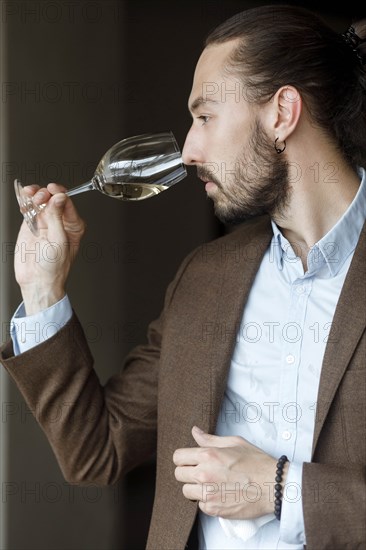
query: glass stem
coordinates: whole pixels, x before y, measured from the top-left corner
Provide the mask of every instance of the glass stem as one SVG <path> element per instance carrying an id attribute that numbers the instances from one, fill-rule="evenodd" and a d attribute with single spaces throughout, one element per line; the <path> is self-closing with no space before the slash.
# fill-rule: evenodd
<path id="1" fill-rule="evenodd" d="M 71 196 L 85 192 L 93 190 L 95 190 L 95 185 L 93 181 L 94 180 L 91 180 L 87 182 L 69 190 L 65 193 L 67 196 Z"/>

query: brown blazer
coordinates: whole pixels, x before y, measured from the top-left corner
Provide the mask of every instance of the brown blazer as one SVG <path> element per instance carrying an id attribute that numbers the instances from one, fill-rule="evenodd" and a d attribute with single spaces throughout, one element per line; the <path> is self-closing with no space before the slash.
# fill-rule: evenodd
<path id="1" fill-rule="evenodd" d="M 1 361 L 15 381 L 48 437 L 64 475 L 69 482 L 111 484 L 125 472 L 157 452 L 156 494 L 147 547 L 154 550 L 184 549 L 195 520 L 197 505 L 183 497 L 180 483 L 175 480 L 172 456 L 176 448 L 195 445 L 190 432 L 194 423 L 212 433 L 224 391 L 236 334 L 250 287 L 271 237 L 269 218 L 265 216 L 246 223 L 231 234 L 200 247 L 186 258 L 168 289 L 163 312 L 149 327 L 148 344 L 136 348 L 127 358 L 124 369 L 109 380 L 105 387 L 101 386 L 92 366 L 93 361 L 76 315 L 54 338 L 15 358 L 10 342 L 1 349 Z M 338 303 L 323 362 L 316 415 L 312 462 L 304 465 L 302 485 L 306 536 L 308 550 L 365 548 L 366 395 L 366 228 L 365 224 Z"/>

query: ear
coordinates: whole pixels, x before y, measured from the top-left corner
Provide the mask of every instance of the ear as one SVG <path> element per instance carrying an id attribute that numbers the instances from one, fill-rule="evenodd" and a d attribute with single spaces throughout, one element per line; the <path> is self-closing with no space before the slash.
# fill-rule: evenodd
<path id="1" fill-rule="evenodd" d="M 287 85 L 278 89 L 276 93 L 269 104 L 269 111 L 266 118 L 267 131 L 272 135 L 274 139 L 278 137 L 279 141 L 282 142 L 288 138 L 295 130 L 299 121 L 302 111 L 302 99 L 299 92 L 294 86 Z"/>

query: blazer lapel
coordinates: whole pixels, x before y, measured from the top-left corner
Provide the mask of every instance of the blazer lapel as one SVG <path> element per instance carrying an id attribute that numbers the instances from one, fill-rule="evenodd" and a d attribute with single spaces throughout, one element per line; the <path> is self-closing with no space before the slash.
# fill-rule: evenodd
<path id="1" fill-rule="evenodd" d="M 237 230 L 237 237 L 228 243 L 229 250 L 226 249 L 225 261 L 220 294 L 218 298 L 215 317 L 215 322 L 217 329 L 215 336 L 211 342 L 211 356 L 208 366 L 210 370 L 209 374 L 208 395 L 209 410 L 207 410 L 207 425 L 210 433 L 214 433 L 215 427 L 226 385 L 227 376 L 229 371 L 230 363 L 242 317 L 244 307 L 256 274 L 258 270 L 264 254 L 269 245 L 273 234 L 269 218 L 265 216 L 260 218 L 257 223 L 244 232 Z"/>
<path id="2" fill-rule="evenodd" d="M 338 387 L 366 325 L 366 223 L 364 226 L 342 289 L 335 313 L 324 356 L 320 380 L 312 453 L 314 453 L 321 430 Z"/>

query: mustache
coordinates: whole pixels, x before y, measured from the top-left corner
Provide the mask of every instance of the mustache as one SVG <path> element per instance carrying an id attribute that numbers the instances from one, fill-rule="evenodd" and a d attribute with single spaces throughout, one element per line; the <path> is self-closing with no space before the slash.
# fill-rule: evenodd
<path id="1" fill-rule="evenodd" d="M 212 181 L 214 183 L 221 189 L 222 187 L 221 183 L 216 177 L 209 169 L 204 166 L 198 166 L 197 169 L 197 176 L 201 179 L 208 181 Z"/>

